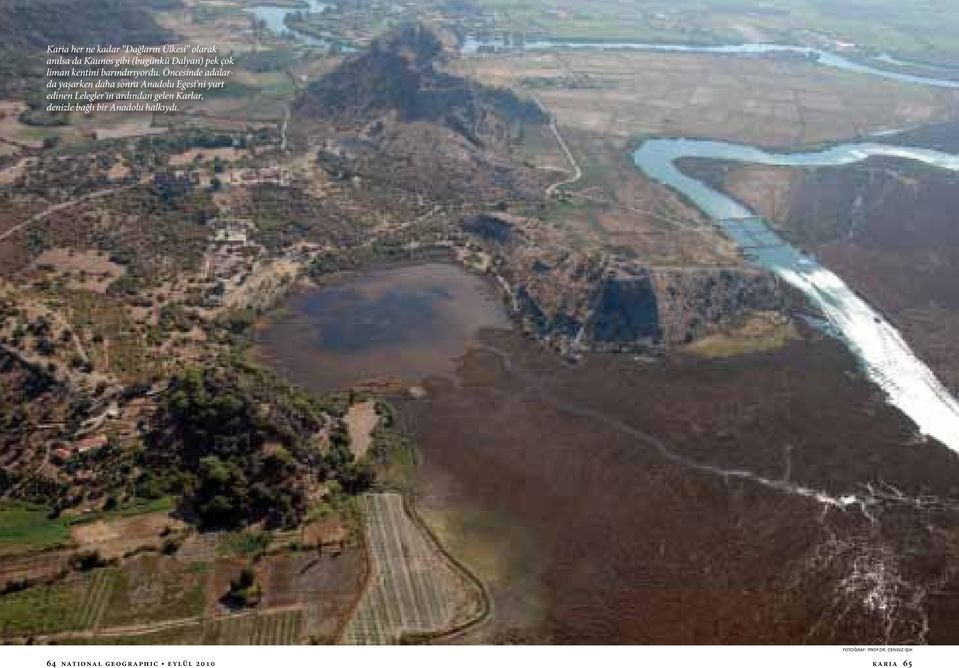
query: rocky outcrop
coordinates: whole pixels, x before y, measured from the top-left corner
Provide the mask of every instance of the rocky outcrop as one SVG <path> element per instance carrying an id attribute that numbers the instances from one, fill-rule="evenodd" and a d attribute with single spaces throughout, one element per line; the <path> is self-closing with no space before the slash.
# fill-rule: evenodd
<path id="1" fill-rule="evenodd" d="M 606 278 L 597 286 L 593 309 L 584 332 L 586 340 L 601 346 L 622 344 L 631 345 L 653 345 L 661 340 L 660 315 L 656 291 L 650 272 L 643 271 L 637 276 L 615 277 Z"/>
<path id="2" fill-rule="evenodd" d="M 539 237 L 546 232 L 525 230 L 522 222 L 493 216 L 475 216 L 462 222 L 469 238 L 490 250 L 494 256 L 493 268 L 507 286 L 514 315 L 525 331 L 561 351 L 581 350 L 656 352 L 715 334 L 744 321 L 750 314 L 788 311 L 788 300 L 774 275 L 751 268 L 649 268 L 635 260 L 584 255 Z"/>
<path id="3" fill-rule="evenodd" d="M 652 271 L 640 269 L 635 275 L 604 275 L 597 280 L 567 286 L 551 272 L 534 277 L 531 273 L 506 284 L 511 287 L 513 312 L 527 332 L 557 348 L 611 351 L 656 351 L 688 343 L 723 330 L 758 312 L 786 311 L 786 300 L 774 277 L 761 272 L 720 270 Z"/>
<path id="4" fill-rule="evenodd" d="M 503 244 L 512 240 L 513 234 L 513 225 L 502 218 L 490 214 L 482 213 L 468 217 L 463 222 L 462 227 L 467 233 L 475 235 L 487 242 Z"/>
<path id="5" fill-rule="evenodd" d="M 714 333 L 753 312 L 783 310 L 784 296 L 775 277 L 765 271 L 745 269 L 696 269 L 655 271 L 655 283 L 660 305 L 660 319 L 664 344 L 669 345 L 685 344 Z"/>

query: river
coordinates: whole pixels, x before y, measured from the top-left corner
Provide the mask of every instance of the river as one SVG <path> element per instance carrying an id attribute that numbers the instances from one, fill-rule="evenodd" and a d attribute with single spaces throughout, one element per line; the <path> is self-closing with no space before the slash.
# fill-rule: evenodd
<path id="1" fill-rule="evenodd" d="M 838 145 L 818 152 L 802 153 L 770 153 L 754 147 L 719 142 L 682 139 L 653 139 L 643 143 L 633 154 L 634 163 L 649 177 L 682 193 L 714 219 L 754 262 L 772 271 L 800 290 L 818 307 L 860 360 L 869 377 L 883 390 L 889 401 L 914 421 L 923 434 L 933 437 L 959 453 L 959 404 L 925 364 L 915 356 L 897 330 L 861 298 L 835 274 L 810 257 L 790 245 L 753 212 L 730 197 L 683 173 L 675 164 L 679 158 L 706 158 L 767 165 L 799 167 L 821 167 L 853 164 L 872 156 L 883 156 L 914 160 L 959 173 L 959 156 L 929 150 L 870 143 Z"/>
<path id="2" fill-rule="evenodd" d="M 279 35 L 290 33 L 299 40 L 311 46 L 328 46 L 328 42 L 288 28 L 285 23 L 286 17 L 299 11 L 304 11 L 308 13 L 322 13 L 330 4 L 316 0 L 308 0 L 309 7 L 301 7 L 277 6 L 267 4 L 248 7 L 246 11 L 262 21 L 269 30 Z"/>
<path id="3" fill-rule="evenodd" d="M 959 80 L 913 75 L 873 66 L 853 60 L 832 52 L 816 48 L 766 43 L 748 43 L 733 45 L 719 45 L 715 46 L 626 42 L 544 40 L 524 42 L 519 48 L 529 51 L 540 51 L 564 49 L 625 50 L 755 56 L 776 53 L 791 53 L 807 58 L 821 66 L 913 84 L 942 88 L 959 89 Z M 502 42 L 479 40 L 468 36 L 461 49 L 464 54 L 476 53 L 483 46 L 502 47 Z M 888 57 L 877 60 L 897 65 L 906 63 Z"/>

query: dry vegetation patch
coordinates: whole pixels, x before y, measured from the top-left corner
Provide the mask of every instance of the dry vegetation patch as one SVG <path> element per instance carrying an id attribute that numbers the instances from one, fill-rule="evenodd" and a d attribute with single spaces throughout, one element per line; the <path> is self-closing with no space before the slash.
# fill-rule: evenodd
<path id="1" fill-rule="evenodd" d="M 66 281 L 66 288 L 73 290 L 87 290 L 103 294 L 112 281 L 126 274 L 126 268 L 110 260 L 108 254 L 102 251 L 86 250 L 76 250 L 64 248 L 54 248 L 42 252 L 33 262 L 33 268 L 53 270 L 54 276 L 63 277 Z"/>
<path id="2" fill-rule="evenodd" d="M 195 162 L 205 162 L 213 160 L 217 158 L 226 162 L 233 162 L 239 160 L 248 154 L 246 150 L 233 147 L 223 147 L 219 148 L 195 148 L 176 154 L 170 156 L 169 161 L 169 165 L 175 167 L 187 166 Z"/>
<path id="3" fill-rule="evenodd" d="M 348 428 L 350 440 L 350 448 L 358 461 L 366 454 L 372 441 L 372 434 L 377 424 L 376 404 L 374 400 L 365 400 L 351 405 L 344 419 Z"/>
<path id="4" fill-rule="evenodd" d="M 956 93 L 896 83 L 844 72 L 824 71 L 818 65 L 794 58 L 721 56 L 698 54 L 670 54 L 621 51 L 520 54 L 458 60 L 455 69 L 486 83 L 517 88 L 531 85 L 550 112 L 554 113 L 561 125 L 622 137 L 649 135 L 706 137 L 778 147 L 817 143 L 860 135 L 877 130 L 913 125 L 951 116 L 956 102 Z"/>
<path id="5" fill-rule="evenodd" d="M 112 626 L 127 626 L 133 624 L 153 623 L 165 620 L 198 617 L 203 613 L 205 594 L 205 583 L 209 567 L 205 564 L 186 564 L 177 559 L 166 558 L 155 554 L 147 554 L 127 561 L 122 570 L 118 571 L 116 583 L 103 622 Z"/>
<path id="6" fill-rule="evenodd" d="M 779 312 L 749 314 L 739 325 L 705 337 L 685 346 L 681 350 L 685 352 L 706 357 L 728 357 L 752 353 L 765 352 L 783 347 L 791 341 L 798 339 L 798 334 L 791 320 Z"/>
<path id="7" fill-rule="evenodd" d="M 74 525 L 70 532 L 71 538 L 80 548 L 96 550 L 105 558 L 121 557 L 125 554 L 140 548 L 159 549 L 163 541 L 163 535 L 172 529 L 181 528 L 185 525 L 181 522 L 170 518 L 167 513 L 151 513 L 112 520 L 99 520 L 87 523 Z"/>

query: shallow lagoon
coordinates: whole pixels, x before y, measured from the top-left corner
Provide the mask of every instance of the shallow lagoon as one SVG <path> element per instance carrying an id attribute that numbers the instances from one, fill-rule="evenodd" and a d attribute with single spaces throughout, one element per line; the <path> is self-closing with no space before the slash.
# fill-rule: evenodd
<path id="1" fill-rule="evenodd" d="M 257 335 L 259 357 L 282 374 L 305 387 L 321 392 L 344 388 L 370 380 L 399 379 L 408 384 L 414 384 L 429 376 L 450 376 L 455 369 L 456 361 L 482 328 L 509 328 L 510 322 L 504 308 L 482 279 L 450 264 L 431 263 L 372 271 L 329 285 L 305 290 L 292 296 L 278 315 L 271 318 Z"/>

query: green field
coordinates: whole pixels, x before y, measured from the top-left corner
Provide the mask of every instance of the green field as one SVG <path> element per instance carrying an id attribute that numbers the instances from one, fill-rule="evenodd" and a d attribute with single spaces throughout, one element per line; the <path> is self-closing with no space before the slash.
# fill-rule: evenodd
<path id="1" fill-rule="evenodd" d="M 31 551 L 36 551 L 70 544 L 70 527 L 100 520 L 107 520 L 157 512 L 170 512 L 174 506 L 174 498 L 167 496 L 156 499 L 135 499 L 125 503 L 110 511 L 71 516 L 67 513 L 55 518 L 49 517 L 49 510 L 43 507 L 17 503 L 0 503 L 0 556 Z"/>
<path id="2" fill-rule="evenodd" d="M 2 504 L 0 508 L 0 555 L 31 550 L 38 550 L 55 546 L 69 542 L 69 526 L 62 518 L 48 518 L 48 510 L 38 507 L 16 504 Z"/>
<path id="3" fill-rule="evenodd" d="M 477 0 L 480 6 L 498 13 L 497 27 L 504 30 L 526 31 L 557 38 L 618 39 L 658 42 L 715 43 L 765 40 L 782 42 L 805 43 L 816 37 L 852 42 L 867 50 L 890 52 L 901 57 L 959 63 L 959 5 L 952 0 L 850 0 L 846 2 L 830 2 L 826 0 L 767 0 L 761 3 L 738 0 L 594 0 L 588 3 L 571 3 L 566 0 Z"/>
<path id="4" fill-rule="evenodd" d="M 134 498 L 120 504 L 112 510 L 95 512 L 71 516 L 65 513 L 64 522 L 69 526 L 80 525 L 101 520 L 107 521 L 152 513 L 170 513 L 175 507 L 176 499 L 171 496 L 163 496 L 156 499 Z"/>
<path id="5" fill-rule="evenodd" d="M 4 595 L 0 600 L 0 637 L 10 637 L 87 630 L 97 625 L 103 615 L 118 573 L 117 569 L 101 569 L 93 572 L 72 576 L 66 580 L 52 584 L 34 586 L 25 590 Z"/>

